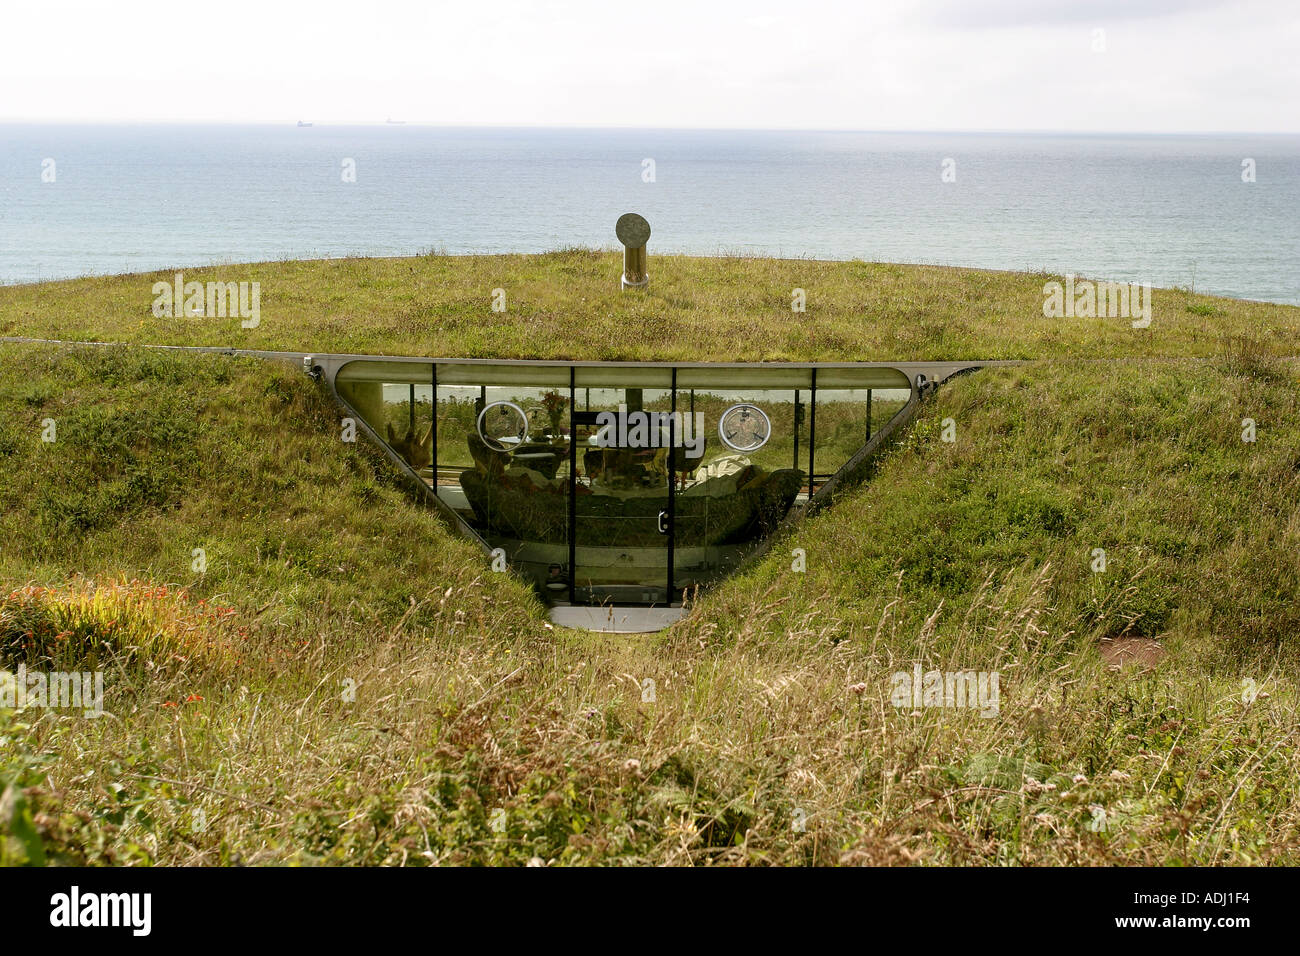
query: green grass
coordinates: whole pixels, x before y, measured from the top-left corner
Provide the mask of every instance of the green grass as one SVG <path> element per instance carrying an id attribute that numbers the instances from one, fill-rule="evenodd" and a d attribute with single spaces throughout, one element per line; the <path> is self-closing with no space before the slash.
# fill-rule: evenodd
<path id="1" fill-rule="evenodd" d="M 291 368 L 244 359 L 129 350 L 0 345 L 0 598 L 0 644 L 42 659 L 30 642 L 51 602 L 134 578 L 187 589 L 185 606 L 148 607 L 127 623 L 166 637 L 139 662 L 98 618 L 78 617 L 107 671 L 106 716 L 0 709 L 0 856 L 6 862 L 174 863 L 927 864 L 1298 864 L 1300 613 L 1300 374 L 1280 333 L 1297 310 L 1214 300 L 1214 316 L 1187 311 L 1200 297 L 1158 292 L 1154 333 L 1167 316 L 1169 354 L 1208 359 L 1122 363 L 1047 362 L 970 374 L 947 384 L 888 449 L 874 477 L 776 544 L 758 565 L 701 596 L 689 617 L 658 636 L 595 635 L 552 629 L 527 589 L 453 535 L 395 479 L 373 448 L 338 441 L 337 412 L 321 387 Z M 647 306 L 604 289 L 613 258 L 577 253 L 522 259 L 352 261 L 272 265 L 298 300 L 341 303 L 276 331 L 264 299 L 262 347 L 485 355 L 510 340 L 509 353 L 725 358 L 932 358 L 982 354 L 1152 354 L 1135 329 L 1080 329 L 1045 337 L 1042 317 L 1006 324 L 1038 277 L 846 264 L 674 259 L 652 270 L 659 296 L 673 288 L 670 264 L 685 270 L 674 316 L 657 341 L 617 317 Z M 97 306 L 138 278 L 0 290 L 6 333 L 127 338 Z M 923 668 L 999 672 L 999 714 L 890 705 L 891 676 Z M 508 289 L 547 279 L 554 311 L 506 313 L 475 331 L 456 303 L 495 263 Z M 781 283 L 801 267 L 840 275 L 838 317 L 780 315 Z M 742 317 L 760 276 L 772 277 L 773 309 L 739 355 L 689 352 Z M 237 655 L 175 654 L 196 602 L 237 609 L 220 627 Z M 393 321 L 399 271 L 427 269 L 421 307 L 458 314 L 441 334 Z M 1003 288 L 1003 320 L 960 318 L 963 288 Z M 1102 639 L 1127 641 L 1158 658 L 1151 666 L 1108 667 Z M 51 300 L 40 329 L 12 311 L 15 295 Z M 935 329 L 907 341 L 902 303 L 911 298 Z M 895 307 L 893 325 L 865 323 L 853 297 Z M 790 322 L 834 326 L 843 345 L 810 342 Z M 27 585 L 53 588 L 35 610 L 21 599 Z M 1242 418 L 1257 422 L 1257 441 L 1242 442 Z M 793 548 L 805 549 L 807 573 L 791 570 Z M 57 422 L 57 441 L 40 441 L 45 419 Z M 186 325 L 190 339 L 231 333 Z M 355 328 L 328 318 L 356 308 Z M 948 417 L 958 440 L 940 440 Z"/>
<path id="2" fill-rule="evenodd" d="M 403 611 L 445 563 L 476 567 L 480 552 L 449 533 L 414 502 L 382 457 L 369 444 L 340 442 L 337 407 L 322 389 L 305 388 L 303 374 L 280 363 L 124 349 L 59 349 L 7 345 L 0 380 L 0 402 L 6 410 L 0 429 L 0 454 L 9 466 L 0 498 L 3 502 L 1 570 L 11 578 L 25 574 L 48 579 L 72 568 L 93 578 L 124 576 L 185 584 L 209 583 L 196 593 L 226 596 L 269 608 L 262 617 L 288 623 L 325 601 L 370 624 Z M 42 421 L 56 421 L 55 443 L 42 442 Z M 195 573 L 196 549 L 202 549 L 206 575 Z M 530 608 L 524 588 L 517 589 L 515 601 Z"/>
<path id="3" fill-rule="evenodd" d="M 620 258 L 616 253 L 575 250 L 536 256 L 428 257 L 287 262 L 210 267 L 0 288 L 0 336 L 227 346 L 274 350 L 494 357 L 625 360 L 911 360 L 1210 356 L 1232 339 L 1249 339 L 1264 354 L 1294 355 L 1300 335 L 1300 307 L 1222 299 L 1171 289 L 1154 289 L 1151 327 L 1135 331 L 1127 318 L 1043 318 L 1043 284 L 1061 276 L 858 262 L 652 256 L 649 292 L 628 295 L 619 291 Z M 157 319 L 151 315 L 154 282 L 171 282 L 178 271 L 189 281 L 260 282 L 262 323 L 255 329 L 241 329 L 239 319 Z M 794 288 L 807 292 L 807 312 L 791 313 Z M 505 290 L 506 312 L 492 311 L 494 289 Z"/>

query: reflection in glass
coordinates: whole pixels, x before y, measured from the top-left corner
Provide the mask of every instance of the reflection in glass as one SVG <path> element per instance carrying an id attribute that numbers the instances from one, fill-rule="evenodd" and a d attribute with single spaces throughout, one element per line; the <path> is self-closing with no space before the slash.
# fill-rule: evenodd
<path id="1" fill-rule="evenodd" d="M 343 366 L 334 380 L 340 396 L 486 544 L 505 551 L 509 565 L 553 600 L 598 603 L 666 604 L 731 572 L 773 533 L 794 508 L 846 464 L 910 396 L 903 373 L 879 367 L 642 366 L 356 360 Z"/>
<path id="2" fill-rule="evenodd" d="M 590 603 L 621 602 L 668 604 L 670 520 L 669 464 L 673 438 L 682 438 L 681 423 L 673 418 L 672 389 L 643 387 L 654 377 L 641 378 L 641 387 L 602 387 L 601 381 L 619 381 L 619 376 L 583 368 L 583 387 L 576 389 L 575 437 L 580 471 L 575 481 L 575 599 Z M 671 383 L 670 371 L 658 370 L 662 381 Z"/>
<path id="3" fill-rule="evenodd" d="M 783 520 L 797 498 L 805 478 L 794 459 L 795 389 L 716 389 L 697 387 L 679 388 L 678 401 L 698 421 L 706 440 L 701 458 L 693 464 L 676 502 L 674 589 L 677 594 L 713 582 L 735 568 Z M 725 444 L 720 436 L 727 435 L 732 444 L 754 449 L 743 453 Z"/>
<path id="4" fill-rule="evenodd" d="M 438 497 L 454 508 L 491 547 L 504 550 L 509 565 L 548 593 L 568 595 L 568 533 L 570 483 L 567 387 L 560 391 L 546 380 L 555 377 L 540 373 L 536 382 L 520 381 L 507 385 L 444 384 L 440 373 L 438 389 Z"/>
<path id="5" fill-rule="evenodd" d="M 430 366 L 426 364 L 404 363 L 378 368 L 363 368 L 359 366 L 385 366 L 385 363 L 351 363 L 352 376 L 341 374 L 336 384 L 340 395 L 383 440 L 418 474 L 427 481 L 432 481 L 433 437 L 432 389 L 430 381 Z"/>

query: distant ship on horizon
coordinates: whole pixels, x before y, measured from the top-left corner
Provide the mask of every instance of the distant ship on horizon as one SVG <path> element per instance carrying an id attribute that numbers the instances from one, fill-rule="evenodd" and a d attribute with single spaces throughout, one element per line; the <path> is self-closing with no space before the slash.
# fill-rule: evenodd
<path id="1" fill-rule="evenodd" d="M 406 121 L 400 120 L 395 120 L 391 118 L 387 118 L 385 122 L 389 125 L 405 125 Z"/>
<path id="2" fill-rule="evenodd" d="M 311 127 L 313 124 L 310 122 L 305 122 L 300 119 L 297 123 L 297 127 L 303 128 L 304 127 Z"/>

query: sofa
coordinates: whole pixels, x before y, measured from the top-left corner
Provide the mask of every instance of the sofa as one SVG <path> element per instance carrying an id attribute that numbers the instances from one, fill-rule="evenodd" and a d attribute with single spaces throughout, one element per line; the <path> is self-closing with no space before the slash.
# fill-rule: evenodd
<path id="1" fill-rule="evenodd" d="M 728 545 L 750 542 L 772 532 L 788 512 L 804 482 L 804 473 L 796 468 L 765 471 L 742 456 L 730 456 L 708 463 L 675 497 L 675 544 L 680 547 Z M 522 541 L 561 544 L 568 541 L 568 477 L 553 477 L 526 466 L 494 462 L 490 467 L 467 469 L 460 474 L 461 486 L 477 520 L 490 532 Z M 584 546 L 651 547 L 663 545 L 659 516 L 669 508 L 668 490 L 664 482 L 644 487 L 620 487 L 617 483 L 586 479 L 577 482 L 575 505 L 578 541 Z"/>

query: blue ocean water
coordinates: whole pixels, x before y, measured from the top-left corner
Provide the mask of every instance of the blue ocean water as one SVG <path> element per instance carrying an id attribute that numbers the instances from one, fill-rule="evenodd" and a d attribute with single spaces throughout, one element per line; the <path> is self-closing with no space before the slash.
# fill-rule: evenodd
<path id="1" fill-rule="evenodd" d="M 118 126 L 0 125 L 0 282 L 13 283 L 96 274 L 281 258 L 548 250 L 570 245 L 614 247 L 613 223 L 623 211 L 639 211 L 652 223 L 651 253 L 739 254 L 935 263 L 1005 269 L 1045 269 L 1118 280 L 1190 286 L 1202 292 L 1300 305 L 1300 135 L 1114 135 L 447 128 L 412 126 Z M 1254 159 L 1256 182 L 1242 182 L 1243 159 Z M 945 159 L 954 160 L 955 182 L 942 182 Z M 347 160 L 352 160 L 356 182 L 343 181 Z"/>

